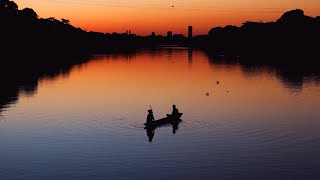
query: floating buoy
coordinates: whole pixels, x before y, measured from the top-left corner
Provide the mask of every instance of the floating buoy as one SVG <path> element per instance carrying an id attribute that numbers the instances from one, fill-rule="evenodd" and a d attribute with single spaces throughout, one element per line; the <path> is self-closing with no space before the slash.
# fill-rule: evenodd
<path id="1" fill-rule="evenodd" d="M 217 86 L 219 83 L 219 81 L 216 81 Z"/>

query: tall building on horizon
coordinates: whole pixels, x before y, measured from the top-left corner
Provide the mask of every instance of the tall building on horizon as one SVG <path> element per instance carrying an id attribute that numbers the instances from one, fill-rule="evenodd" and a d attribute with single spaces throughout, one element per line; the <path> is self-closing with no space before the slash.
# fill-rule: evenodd
<path id="1" fill-rule="evenodd" d="M 167 33 L 167 37 L 170 38 L 172 38 L 173 35 L 172 31 L 168 31 Z"/>
<path id="2" fill-rule="evenodd" d="M 191 37 L 192 39 L 193 33 L 192 30 L 193 32 L 193 27 L 192 26 L 188 26 L 188 36 L 189 40 Z"/>

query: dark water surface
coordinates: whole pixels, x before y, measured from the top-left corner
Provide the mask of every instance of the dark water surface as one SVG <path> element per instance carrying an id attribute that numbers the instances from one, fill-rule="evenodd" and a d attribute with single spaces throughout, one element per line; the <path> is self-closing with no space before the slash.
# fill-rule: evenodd
<path id="1" fill-rule="evenodd" d="M 178 48 L 163 48 L 153 51 L 146 50 L 130 55 L 94 55 L 88 63 L 75 66 L 67 73 L 60 74 L 53 78 L 40 78 L 32 95 L 21 90 L 17 100 L 10 104 L 1 105 L 0 120 L 0 179 L 169 179 L 320 179 L 320 76 L 316 72 L 296 73 L 270 66 L 249 66 L 236 62 L 211 59 L 201 51 Z M 179 111 L 184 113 L 178 129 L 174 134 L 172 125 L 167 125 L 155 130 L 152 142 L 148 141 L 147 132 L 144 128 L 148 107 L 152 106 L 155 118 L 159 119 L 172 111 L 171 104 L 176 104 Z"/>

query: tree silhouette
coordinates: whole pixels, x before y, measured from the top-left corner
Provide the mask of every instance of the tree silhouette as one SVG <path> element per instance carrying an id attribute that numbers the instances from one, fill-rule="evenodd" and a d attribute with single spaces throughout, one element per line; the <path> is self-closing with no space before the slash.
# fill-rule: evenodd
<path id="1" fill-rule="evenodd" d="M 62 18 L 61 21 L 63 24 L 70 25 L 70 20 Z"/>
<path id="2" fill-rule="evenodd" d="M 19 14 L 25 17 L 32 18 L 33 19 L 37 19 L 38 17 L 37 13 L 32 9 L 30 8 L 25 8 L 19 12 Z"/>
<path id="3" fill-rule="evenodd" d="M 61 22 L 54 17 L 50 17 L 45 20 L 47 20 L 53 23 L 54 24 L 60 24 Z"/>
<path id="4" fill-rule="evenodd" d="M 17 11 L 18 10 L 18 6 L 14 1 L 4 0 L 0 0 L 0 8 L 4 8 L 4 9 Z"/>
<path id="5" fill-rule="evenodd" d="M 52 22 L 57 22 L 58 20 L 58 22 L 60 21 L 55 18 L 56 17 L 50 17 L 46 19 Z"/>
<path id="6" fill-rule="evenodd" d="M 12 10 L 18 10 L 18 5 L 13 1 L 9 1 L 5 7 Z"/>
<path id="7" fill-rule="evenodd" d="M 0 7 L 3 8 L 7 7 L 7 5 L 9 1 L 7 0 L 0 0 Z"/>

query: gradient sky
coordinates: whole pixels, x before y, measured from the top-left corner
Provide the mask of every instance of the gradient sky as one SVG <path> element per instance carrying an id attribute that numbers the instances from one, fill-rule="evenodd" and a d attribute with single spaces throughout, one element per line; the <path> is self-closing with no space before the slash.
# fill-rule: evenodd
<path id="1" fill-rule="evenodd" d="M 111 32 L 125 32 L 128 28 L 134 33 L 141 35 L 149 35 L 153 30 L 157 34 L 166 34 L 167 30 L 171 30 L 175 33 L 187 34 L 187 25 L 192 25 L 194 28 L 194 34 L 206 34 L 212 27 L 223 26 L 230 24 L 239 26 L 246 21 L 275 21 L 286 11 L 299 8 L 304 10 L 306 15 L 312 16 L 316 16 L 320 15 L 320 0 L 314 0 L 241 0 L 150 0 L 52 0 L 14 0 L 19 5 L 19 9 L 26 7 L 33 8 L 41 18 L 54 17 L 58 19 L 65 18 L 70 20 L 72 25 L 83 28 L 88 31 Z"/>

